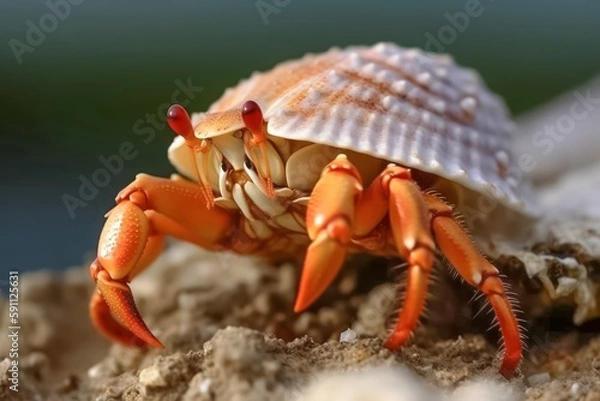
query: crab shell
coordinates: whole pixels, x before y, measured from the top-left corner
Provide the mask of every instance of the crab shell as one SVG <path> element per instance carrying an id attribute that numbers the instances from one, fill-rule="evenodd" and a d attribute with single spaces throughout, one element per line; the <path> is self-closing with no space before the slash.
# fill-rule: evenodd
<path id="1" fill-rule="evenodd" d="M 521 171 L 513 166 L 511 138 L 514 129 L 503 101 L 488 90 L 476 71 L 457 66 L 449 56 L 433 54 L 381 42 L 373 47 L 334 48 L 322 54 L 310 54 L 298 60 L 285 62 L 264 73 L 256 73 L 229 90 L 204 113 L 193 114 L 192 121 L 196 138 L 216 140 L 245 128 L 241 115 L 242 105 L 248 100 L 254 100 L 263 111 L 269 137 L 282 153 L 287 142 L 321 144 L 294 155 L 284 155 L 286 182 L 279 182 L 282 186 L 309 191 L 318 179 L 321 168 L 334 158 L 340 149 L 356 158 L 361 156 L 399 164 L 433 174 L 462 189 L 462 201 L 482 195 L 519 214 L 534 216 L 536 212 Z M 181 137 L 177 137 L 169 149 L 169 159 L 179 172 L 191 178 L 196 177 L 192 156 Z M 310 153 L 329 156 L 315 162 Z M 362 174 L 369 163 L 362 160 Z"/>

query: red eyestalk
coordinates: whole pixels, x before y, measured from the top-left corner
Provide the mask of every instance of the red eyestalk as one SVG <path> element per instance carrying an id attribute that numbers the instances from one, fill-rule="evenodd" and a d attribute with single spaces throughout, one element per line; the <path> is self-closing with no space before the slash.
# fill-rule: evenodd
<path id="1" fill-rule="evenodd" d="M 257 103 L 251 100 L 247 100 L 242 107 L 242 118 L 245 125 L 251 134 L 251 138 L 246 141 L 250 148 L 258 147 L 261 153 L 260 155 L 264 164 L 256 163 L 260 170 L 265 170 L 258 172 L 264 181 L 265 191 L 269 197 L 273 198 L 275 196 L 268 157 L 267 153 L 268 149 L 267 135 L 264 122 L 262 111 Z"/>
<path id="2" fill-rule="evenodd" d="M 168 109 L 167 116 L 167 121 L 172 130 L 177 134 L 183 137 L 186 141 L 190 140 L 196 140 L 190 118 L 186 110 L 182 106 L 178 104 L 174 104 Z"/>
<path id="3" fill-rule="evenodd" d="M 203 194 L 208 210 L 214 206 L 214 194 L 206 176 L 208 165 L 208 159 L 207 155 L 210 148 L 210 141 L 205 139 L 201 140 L 195 137 L 194 130 L 189 115 L 183 106 L 174 103 L 169 109 L 167 113 L 167 121 L 172 130 L 178 135 L 184 138 L 187 146 L 193 151 L 193 157 L 197 178 L 203 190 Z M 196 155 L 199 153 L 203 163 L 203 169 L 199 169 Z"/>
<path id="4" fill-rule="evenodd" d="M 245 102 L 242 108 L 242 118 L 245 125 L 252 134 L 253 144 L 258 144 L 266 140 L 266 134 L 264 128 L 264 124 L 263 115 L 262 111 L 257 103 L 251 100 Z"/>

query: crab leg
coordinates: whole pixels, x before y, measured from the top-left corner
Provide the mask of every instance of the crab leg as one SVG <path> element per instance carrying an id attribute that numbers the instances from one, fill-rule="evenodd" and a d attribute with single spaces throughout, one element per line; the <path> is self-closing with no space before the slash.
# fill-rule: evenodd
<path id="1" fill-rule="evenodd" d="M 429 227 L 427 209 L 419 187 L 411 178 L 410 170 L 397 166 L 390 165 L 379 177 L 380 187 L 389 200 L 389 219 L 394 243 L 399 254 L 408 264 L 408 280 L 406 286 L 406 297 L 398 320 L 394 329 L 385 344 L 387 348 L 396 349 L 403 345 L 410 337 L 417 324 L 425 303 L 429 279 L 434 259 L 435 245 Z"/>
<path id="2" fill-rule="evenodd" d="M 416 325 L 425 302 L 428 281 L 433 263 L 435 245 L 430 232 L 427 209 L 418 186 L 412 181 L 410 170 L 391 164 L 376 178 L 367 190 L 362 193 L 358 172 L 344 156 L 340 155 L 325 169 L 311 196 L 307 212 L 307 226 L 312 243 L 308 251 L 302 274 L 300 289 L 295 308 L 297 312 L 305 308 L 321 294 L 337 274 L 343 262 L 351 238 L 359 238 L 370 233 L 389 212 L 394 242 L 398 252 L 409 264 L 409 276 L 405 304 L 395 329 L 386 343 L 387 348 L 396 349 L 406 342 Z"/>
<path id="3" fill-rule="evenodd" d="M 313 189 L 307 209 L 307 230 L 312 242 L 308 249 L 301 277 L 300 286 L 295 306 L 296 313 L 303 310 L 316 300 L 329 285 L 340 270 L 346 255 L 346 249 L 353 238 L 363 236 L 371 232 L 390 210 L 398 251 L 416 269 L 408 283 L 426 290 L 427 277 L 432 266 L 434 244 L 430 234 L 426 217 L 426 208 L 422 200 L 418 186 L 411 181 L 409 170 L 391 164 L 377 177 L 369 188 L 363 192 L 361 179 L 357 170 L 342 153 L 324 169 L 320 179 Z M 414 291 L 413 308 L 405 308 L 402 319 L 402 330 L 397 333 L 408 336 L 416 323 L 424 301 L 418 298 L 419 291 Z M 395 339 L 404 341 L 400 336 Z M 417 269 L 424 269 L 423 274 Z"/>
<path id="4" fill-rule="evenodd" d="M 461 276 L 472 286 L 481 290 L 487 297 L 497 317 L 505 346 L 504 358 L 499 372 L 508 379 L 513 376 L 519 364 L 522 354 L 522 348 L 519 328 L 510 302 L 506 294 L 503 283 L 499 276 L 499 272 L 475 247 L 464 229 L 453 217 L 453 208 L 438 197 L 428 194 L 424 194 L 425 199 L 432 214 L 432 229 L 441 250 Z"/>
<path id="5" fill-rule="evenodd" d="M 363 192 L 359 173 L 344 155 L 340 155 L 332 162 L 326 166 L 311 195 L 307 210 L 307 230 L 312 242 L 308 249 L 303 269 L 295 309 L 296 313 L 303 310 L 318 298 L 337 275 L 346 256 L 346 248 L 352 241 L 369 234 L 387 214 L 390 221 L 392 239 L 400 256 L 408 262 L 408 279 L 404 304 L 395 328 L 385 343 L 386 348 L 397 349 L 407 341 L 417 324 L 425 303 L 429 279 L 434 260 L 435 246 L 432 230 L 442 251 L 465 280 L 486 294 L 498 318 L 506 349 L 500 372 L 506 377 L 513 376 L 521 357 L 521 340 L 518 326 L 498 272 L 476 249 L 463 228 L 453 217 L 452 207 L 434 195 L 422 193 L 419 187 L 413 180 L 409 169 L 391 164 L 376 178 L 367 190 Z"/>
<path id="6" fill-rule="evenodd" d="M 171 180 L 140 174 L 135 180 L 118 194 L 116 207 L 110 211 L 100 237 L 97 258 L 90 267 L 90 272 L 97 284 L 97 293 L 93 295 L 90 305 L 90 313 L 94 324 L 105 336 L 127 345 L 140 345 L 146 343 L 156 347 L 163 346 L 153 335 L 143 321 L 137 309 L 128 283 L 157 257 L 163 248 L 164 236 L 170 235 L 208 249 L 216 249 L 220 240 L 224 237 L 232 222 L 232 215 L 223 209 L 215 208 L 208 210 L 201 189 L 197 184 L 183 180 Z M 117 316 L 120 323 L 115 320 L 110 312 Z"/>

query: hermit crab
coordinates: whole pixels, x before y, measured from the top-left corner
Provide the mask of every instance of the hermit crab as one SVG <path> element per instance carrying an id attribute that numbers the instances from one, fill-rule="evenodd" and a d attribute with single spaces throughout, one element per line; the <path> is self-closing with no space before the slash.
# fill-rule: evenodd
<path id="1" fill-rule="evenodd" d="M 512 127 L 503 102 L 488 90 L 475 72 L 455 65 L 451 58 L 383 43 L 374 46 L 337 49 L 281 64 L 267 73 L 257 73 L 228 91 L 207 110 L 190 118 L 182 106 L 172 105 L 166 120 L 177 135 L 169 150 L 169 158 L 180 174 L 167 179 L 140 174 L 116 196 L 117 206 L 109 212 L 99 240 L 97 257 L 89 269 L 98 286 L 90 305 L 91 319 L 99 331 L 122 344 L 163 346 L 143 322 L 127 284 L 153 262 L 162 250 L 165 236 L 171 236 L 216 251 L 226 250 L 275 258 L 305 255 L 294 310 L 303 311 L 321 295 L 336 276 L 348 254 L 362 252 L 386 256 L 399 256 L 407 262 L 406 295 L 395 327 L 384 346 L 396 350 L 408 341 L 423 309 L 436 252 L 440 252 L 463 279 L 486 295 L 495 313 L 505 346 L 500 374 L 513 377 L 522 357 L 522 340 L 513 305 L 496 268 L 477 250 L 452 204 L 476 195 L 491 197 L 504 207 L 524 214 L 527 202 L 520 195 L 521 180 L 511 169 L 510 139 Z"/>

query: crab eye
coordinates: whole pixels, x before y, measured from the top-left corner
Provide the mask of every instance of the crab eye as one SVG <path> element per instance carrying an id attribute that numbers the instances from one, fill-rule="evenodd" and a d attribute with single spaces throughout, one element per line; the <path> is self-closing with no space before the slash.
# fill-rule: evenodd
<path id="1" fill-rule="evenodd" d="M 246 156 L 244 161 L 244 165 L 247 169 L 251 170 L 255 167 L 254 166 L 252 162 L 248 156 Z"/>
<path id="2" fill-rule="evenodd" d="M 257 135 L 262 131 L 263 119 L 263 115 L 261 110 L 259 106 L 255 101 L 249 100 L 244 103 L 242 109 L 242 118 L 247 128 L 251 131 L 253 135 Z"/>
<path id="3" fill-rule="evenodd" d="M 174 103 L 169 109 L 167 113 L 167 121 L 172 130 L 177 134 L 187 139 L 194 139 L 194 133 L 190 118 L 188 114 L 184 108 L 180 105 Z"/>
<path id="4" fill-rule="evenodd" d="M 224 159 L 221 163 L 220 167 L 223 173 L 227 172 L 229 168 L 227 163 Z"/>

